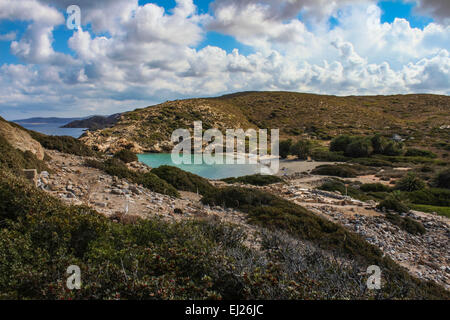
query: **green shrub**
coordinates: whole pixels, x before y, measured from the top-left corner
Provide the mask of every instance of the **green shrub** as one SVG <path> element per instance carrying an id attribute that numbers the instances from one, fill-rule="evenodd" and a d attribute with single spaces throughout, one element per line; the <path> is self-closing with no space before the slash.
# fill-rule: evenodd
<path id="1" fill-rule="evenodd" d="M 345 156 L 344 156 L 343 152 L 336 152 L 317 150 L 319 151 L 313 151 L 311 156 L 315 161 L 319 161 L 340 162 L 345 162 L 349 160 L 349 158 Z"/>
<path id="2" fill-rule="evenodd" d="M 408 217 L 401 217 L 397 214 L 389 213 L 387 213 L 385 217 L 387 220 L 396 225 L 402 229 L 412 234 L 418 234 L 422 235 L 426 233 L 426 230 L 423 225 L 419 222 Z"/>
<path id="3" fill-rule="evenodd" d="M 358 173 L 357 171 L 350 166 L 342 165 L 322 165 L 317 167 L 310 173 L 318 175 L 336 176 L 339 177 L 348 178 L 357 177 Z"/>
<path id="4" fill-rule="evenodd" d="M 408 202 L 405 196 L 398 191 L 395 191 L 378 204 L 377 208 L 381 210 L 391 210 L 400 213 L 404 213 L 409 212 L 410 209 L 408 205 Z"/>
<path id="5" fill-rule="evenodd" d="M 400 213 L 404 213 L 409 211 L 410 210 L 408 206 L 397 200 L 388 198 L 382 201 L 381 201 L 377 207 L 378 209 L 383 210 L 391 210 Z"/>
<path id="6" fill-rule="evenodd" d="M 281 141 L 279 144 L 279 154 L 282 159 L 287 158 L 287 157 L 290 153 L 290 149 L 292 145 L 292 139 L 288 139 L 288 140 Z"/>
<path id="7" fill-rule="evenodd" d="M 47 171 L 49 170 L 46 165 L 44 161 L 39 160 L 29 151 L 23 152 L 11 146 L 6 139 L 2 136 L 0 136 L 0 170 L 10 170 L 17 174 L 22 174 L 22 169 L 37 169 L 38 172 L 46 170 Z"/>
<path id="8" fill-rule="evenodd" d="M 390 192 L 391 190 L 391 188 L 390 187 L 380 183 L 374 183 L 370 184 L 365 184 L 361 185 L 360 190 L 366 192 Z"/>
<path id="9" fill-rule="evenodd" d="M 160 166 L 160 167 L 152 169 L 151 172 L 168 183 L 174 187 L 179 190 L 192 192 L 196 193 L 197 192 L 203 195 L 210 193 L 215 191 L 215 187 L 211 185 L 208 180 L 199 176 L 172 166 Z"/>
<path id="10" fill-rule="evenodd" d="M 311 154 L 312 143 L 308 140 L 301 140 L 296 143 L 290 147 L 290 154 L 291 154 L 295 156 L 300 160 L 306 160 Z"/>
<path id="11" fill-rule="evenodd" d="M 121 150 L 114 154 L 114 158 L 115 158 L 119 159 L 125 163 L 136 162 L 138 161 L 138 159 L 137 155 L 129 150 L 125 149 Z"/>
<path id="12" fill-rule="evenodd" d="M 380 159 L 372 158 L 357 158 L 351 160 L 351 163 L 355 163 L 366 166 L 377 167 L 392 167 L 392 163 L 388 161 Z"/>
<path id="13" fill-rule="evenodd" d="M 256 174 L 257 175 L 251 175 L 235 178 L 226 178 L 221 180 L 223 181 L 230 184 L 236 183 L 240 183 L 253 185 L 258 186 L 264 186 L 276 183 L 280 183 L 285 181 L 284 180 L 277 176 Z"/>
<path id="14" fill-rule="evenodd" d="M 371 141 L 374 151 L 375 154 L 384 154 L 386 148 L 390 141 L 386 138 L 380 135 L 381 134 L 375 134 L 371 139 Z"/>
<path id="15" fill-rule="evenodd" d="M 351 142 L 353 138 L 347 135 L 342 135 L 333 139 L 330 144 L 330 151 L 335 152 L 345 152 L 347 147 Z"/>
<path id="16" fill-rule="evenodd" d="M 393 141 L 390 141 L 386 146 L 382 154 L 388 156 L 399 156 L 403 154 L 404 152 L 404 147 L 402 143 L 398 143 Z"/>
<path id="17" fill-rule="evenodd" d="M 411 172 L 409 172 L 402 178 L 396 183 L 396 189 L 403 191 L 410 192 L 421 190 L 425 188 L 426 186 L 425 182 L 418 177 L 415 173 Z"/>
<path id="18" fill-rule="evenodd" d="M 34 139 L 41 143 L 44 148 L 52 150 L 56 150 L 60 152 L 71 154 L 79 156 L 94 156 L 97 154 L 82 142 L 79 140 L 69 136 L 50 136 L 39 133 L 34 131 L 28 130 L 29 133 L 32 137 Z"/>
<path id="19" fill-rule="evenodd" d="M 423 290 L 430 291 L 439 296 L 443 294 L 444 290 L 428 283 L 423 286 L 417 280 L 413 280 L 407 272 L 388 258 L 383 258 L 382 252 L 377 248 L 369 244 L 357 235 L 346 230 L 342 227 L 328 221 L 291 202 L 258 190 L 233 187 L 219 189 L 216 193 L 204 197 L 202 201 L 210 205 L 222 205 L 235 208 L 247 213 L 250 222 L 272 230 L 283 230 L 293 237 L 300 238 L 319 245 L 320 247 L 334 250 L 350 256 L 357 261 L 361 259 L 367 263 L 379 265 L 384 271 L 385 284 L 382 288 L 381 294 L 387 297 L 389 292 L 394 295 L 398 295 L 399 286 L 406 289 L 408 293 L 404 292 L 400 295 L 415 295 Z M 278 241 L 268 247 L 276 249 L 279 245 Z M 290 256 L 292 251 L 288 251 L 283 256 Z"/>
<path id="20" fill-rule="evenodd" d="M 450 189 L 430 188 L 424 189 L 412 192 L 406 193 L 405 194 L 411 202 L 415 204 L 419 204 L 437 206 L 450 206 Z"/>
<path id="21" fill-rule="evenodd" d="M 450 168 L 439 173 L 436 178 L 436 183 L 438 187 L 439 188 L 443 188 L 450 189 Z"/>
<path id="22" fill-rule="evenodd" d="M 430 151 L 426 150 L 422 150 L 414 148 L 407 149 L 405 156 L 410 157 L 408 156 L 415 157 L 420 157 L 433 158 L 437 158 L 437 155 Z"/>
<path id="23" fill-rule="evenodd" d="M 286 206 L 287 212 L 283 210 L 272 217 L 279 225 L 292 226 L 291 232 L 300 234 L 307 238 L 317 238 L 325 244 L 328 240 L 336 249 L 366 257 L 362 264 L 345 266 L 336 262 L 332 252 L 323 252 L 311 244 L 301 242 L 275 231 L 263 231 L 263 245 L 258 251 L 245 246 L 245 232 L 234 225 L 224 224 L 212 219 L 166 222 L 150 216 L 147 220 L 136 219 L 132 224 L 116 223 L 86 207 L 66 206 L 46 193 L 5 171 L 0 171 L 0 213 L 3 213 L 0 226 L 0 299 L 47 299 L 62 300 L 85 299 L 108 300 L 117 299 L 140 300 L 146 299 L 183 300 L 222 299 L 226 300 L 317 299 L 340 299 L 375 298 L 373 293 L 364 289 L 365 278 L 358 271 L 369 263 L 382 266 L 385 284 L 377 294 L 377 298 L 414 299 L 449 299 L 448 292 L 433 283 L 427 283 L 412 277 L 390 259 L 381 257 L 381 253 L 358 237 L 333 224 L 305 211 L 306 216 L 295 206 L 291 207 L 275 198 L 260 196 L 254 203 L 265 202 L 275 207 Z M 67 267 L 76 264 L 82 269 L 82 286 L 81 290 L 66 290 Z M 270 220 L 260 215 L 258 221 L 266 221 L 271 225 Z M 249 193 L 245 198 L 251 202 Z M 259 212 L 254 212 L 255 220 Z"/>
<path id="24" fill-rule="evenodd" d="M 353 157 L 357 158 L 362 157 L 369 157 L 373 152 L 373 148 L 370 139 L 360 138 L 356 139 L 349 144 L 347 146 L 345 150 L 345 156 L 349 157 Z"/>
<path id="25" fill-rule="evenodd" d="M 101 170 L 112 176 L 115 176 L 122 179 L 127 179 L 135 183 L 143 185 L 146 188 L 152 191 L 174 197 L 178 197 L 180 196 L 177 190 L 171 185 L 151 172 L 144 173 L 138 172 L 133 171 L 128 168 L 125 163 L 120 160 L 116 158 L 111 158 L 103 162 L 97 160 L 93 160 L 89 159 L 85 160 L 85 165 Z"/>

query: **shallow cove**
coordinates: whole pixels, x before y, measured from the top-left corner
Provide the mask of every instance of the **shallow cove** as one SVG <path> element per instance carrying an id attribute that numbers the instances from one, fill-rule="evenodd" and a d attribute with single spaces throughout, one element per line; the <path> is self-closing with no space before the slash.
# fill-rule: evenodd
<path id="1" fill-rule="evenodd" d="M 263 173 L 268 174 L 269 172 L 268 168 L 261 164 L 219 164 L 209 165 L 205 163 L 201 164 L 186 164 L 177 165 L 172 162 L 171 154 L 157 153 L 151 154 L 142 154 L 138 155 L 139 161 L 153 168 L 159 167 L 163 165 L 168 165 L 177 167 L 185 171 L 187 171 L 208 179 L 220 179 L 232 177 L 239 177 L 243 176 Z M 194 162 L 194 155 L 192 155 L 192 163 Z"/>

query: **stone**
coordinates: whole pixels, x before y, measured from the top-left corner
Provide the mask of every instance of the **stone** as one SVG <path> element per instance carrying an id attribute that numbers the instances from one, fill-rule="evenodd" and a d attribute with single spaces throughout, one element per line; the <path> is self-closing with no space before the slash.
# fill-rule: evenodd
<path id="1" fill-rule="evenodd" d="M 39 177 L 38 179 L 38 174 L 36 169 L 24 169 L 23 172 L 27 180 L 28 180 L 36 186 L 38 185 Z"/>
<path id="2" fill-rule="evenodd" d="M 123 191 L 120 189 L 114 189 L 110 192 L 113 194 L 118 195 L 123 195 Z"/>

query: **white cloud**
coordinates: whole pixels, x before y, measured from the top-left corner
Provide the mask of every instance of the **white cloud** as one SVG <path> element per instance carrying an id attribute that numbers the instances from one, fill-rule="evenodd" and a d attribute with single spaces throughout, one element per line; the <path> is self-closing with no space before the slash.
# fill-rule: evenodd
<path id="1" fill-rule="evenodd" d="M 39 13 L 16 12 L 15 19 L 34 16 L 22 37 L 12 42 L 10 51 L 29 65 L 4 65 L 0 67 L 0 107 L 3 113 L 21 108 L 64 114 L 111 113 L 170 99 L 216 95 L 228 92 L 251 90 L 287 90 L 341 95 L 356 94 L 384 94 L 422 92 L 450 94 L 450 44 L 450 27 L 440 22 L 432 23 L 422 29 L 412 28 L 405 19 L 397 19 L 392 23 L 380 23 L 381 10 L 369 1 L 350 0 L 332 2 L 332 10 L 325 11 L 320 7 L 321 1 L 280 1 L 270 0 L 226 1 L 216 0 L 213 16 L 199 14 L 191 0 L 178 0 L 176 8 L 169 13 L 155 4 L 140 6 L 133 0 L 91 1 L 81 0 L 82 24 L 91 23 L 94 32 L 87 28 L 76 31 L 67 44 L 77 54 L 73 57 L 55 51 L 52 46 L 54 27 L 62 21 L 56 19 L 51 23 L 41 22 Z M 253 49 L 255 53 L 244 56 L 236 49 L 229 53 L 220 48 L 212 46 L 195 49 L 205 38 L 206 30 L 216 30 L 232 36 Z M 30 1 L 41 10 L 56 10 L 50 4 L 62 9 L 72 1 L 57 1 Z M 330 31 L 327 21 L 332 13 L 340 23 Z M 307 23 L 296 18 L 300 12 L 314 18 Z"/>
<path id="2" fill-rule="evenodd" d="M 23 0 L 19 1 L 15 0 L 0 0 L 0 20 L 5 19 L 9 20 L 32 21 L 49 25 L 55 25 L 63 23 L 64 21 L 63 15 L 55 9 L 40 2 L 36 0 Z"/>
<path id="3" fill-rule="evenodd" d="M 13 32 L 9 32 L 4 34 L 0 34 L 0 41 L 11 41 L 16 39 L 16 32 L 12 31 Z"/>

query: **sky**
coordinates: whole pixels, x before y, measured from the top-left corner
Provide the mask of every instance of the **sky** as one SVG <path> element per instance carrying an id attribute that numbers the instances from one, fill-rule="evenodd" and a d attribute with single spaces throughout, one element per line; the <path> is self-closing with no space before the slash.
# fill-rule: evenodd
<path id="1" fill-rule="evenodd" d="M 169 100 L 197 97 L 208 97 L 242 91 L 289 91 L 336 95 L 374 95 L 419 93 L 450 94 L 450 1 L 442 0 L 235 0 L 0 0 L 0 115 L 8 120 L 39 116 L 73 117 L 121 112 L 156 104 Z M 73 30 L 66 25 L 71 20 L 66 8 L 76 4 L 80 9 L 80 26 Z"/>

